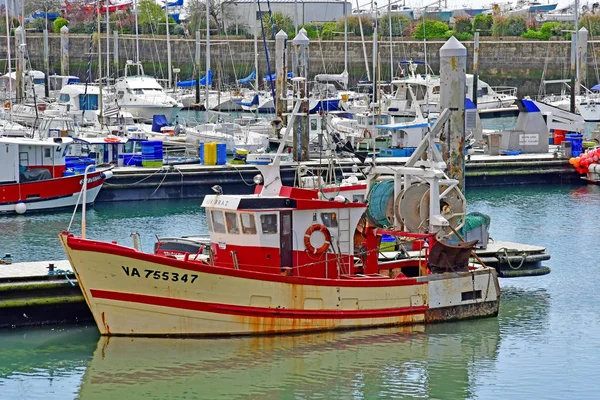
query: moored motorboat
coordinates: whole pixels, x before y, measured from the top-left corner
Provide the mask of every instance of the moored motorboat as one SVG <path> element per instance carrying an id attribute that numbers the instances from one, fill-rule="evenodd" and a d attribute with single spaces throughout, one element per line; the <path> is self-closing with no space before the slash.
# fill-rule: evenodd
<path id="1" fill-rule="evenodd" d="M 84 183 L 84 175 L 67 169 L 65 158 L 73 139 L 66 137 L 58 137 L 42 140 L 23 138 L 8 138 L 0 137 L 0 151 L 3 155 L 0 159 L 0 213 L 15 213 L 22 214 L 29 211 L 39 211 L 74 206 L 78 199 Z M 86 203 L 93 203 L 105 180 L 113 174 L 107 170 L 94 170 L 87 175 Z"/>

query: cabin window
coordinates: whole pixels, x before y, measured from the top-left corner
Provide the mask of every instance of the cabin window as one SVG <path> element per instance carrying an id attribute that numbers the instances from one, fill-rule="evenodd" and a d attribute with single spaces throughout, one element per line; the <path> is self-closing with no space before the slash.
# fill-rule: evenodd
<path id="1" fill-rule="evenodd" d="M 316 131 L 318 127 L 318 121 L 316 119 L 312 119 L 310 122 L 311 127 L 311 131 Z"/>
<path id="2" fill-rule="evenodd" d="M 241 213 L 242 232 L 245 234 L 256 234 L 257 232 L 255 221 L 255 218 L 254 214 L 246 213 Z"/>
<path id="3" fill-rule="evenodd" d="M 224 219 L 223 212 L 219 211 L 213 211 L 215 210 L 211 211 L 213 227 L 215 233 L 226 233 L 225 223 Z"/>
<path id="4" fill-rule="evenodd" d="M 213 231 L 212 222 L 210 212 L 208 212 L 208 217 L 206 218 L 207 226 L 208 231 L 211 232 Z"/>
<path id="5" fill-rule="evenodd" d="M 277 234 L 278 230 L 277 223 L 277 214 L 264 214 L 260 216 L 261 221 L 262 233 L 265 234 Z"/>
<path id="6" fill-rule="evenodd" d="M 365 201 L 365 196 L 361 194 L 356 194 L 358 195 L 353 195 L 352 200 L 354 202 L 359 202 L 364 203 Z"/>
<path id="7" fill-rule="evenodd" d="M 143 94 L 143 90 L 141 89 L 134 89 L 134 93 L 137 95 L 139 95 Z"/>
<path id="8" fill-rule="evenodd" d="M 70 95 L 68 94 L 60 94 L 59 98 L 59 102 L 66 103 L 68 103 L 70 100 Z"/>
<path id="9" fill-rule="evenodd" d="M 44 149 L 44 157 L 46 158 L 50 158 L 51 156 L 51 149 L 46 147 Z"/>
<path id="10" fill-rule="evenodd" d="M 334 228 L 338 226 L 337 216 L 335 212 L 328 212 L 324 213 L 321 213 L 321 219 L 323 223 L 326 227 L 334 227 Z"/>
<path id="11" fill-rule="evenodd" d="M 225 220 L 227 228 L 228 233 L 231 234 L 239 234 L 239 230 L 237 220 L 237 213 L 229 212 L 225 212 Z"/>

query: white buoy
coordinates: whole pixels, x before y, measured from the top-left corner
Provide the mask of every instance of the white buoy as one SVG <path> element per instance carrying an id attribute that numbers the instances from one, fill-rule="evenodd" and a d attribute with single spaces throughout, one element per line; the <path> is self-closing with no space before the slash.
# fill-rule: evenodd
<path id="1" fill-rule="evenodd" d="M 26 212 L 27 208 L 26 204 L 22 202 L 20 202 L 15 205 L 15 212 L 18 214 L 23 214 Z"/>

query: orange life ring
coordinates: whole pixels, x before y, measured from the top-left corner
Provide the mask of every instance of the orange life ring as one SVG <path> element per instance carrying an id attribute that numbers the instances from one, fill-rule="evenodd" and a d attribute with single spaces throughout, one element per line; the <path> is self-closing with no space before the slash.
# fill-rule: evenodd
<path id="1" fill-rule="evenodd" d="M 4 104 L 4 109 L 12 110 L 10 109 L 12 109 L 12 105 L 10 101 L 6 101 Z"/>
<path id="2" fill-rule="evenodd" d="M 103 140 L 106 142 L 111 143 L 116 143 L 120 142 L 120 139 L 118 138 L 113 138 L 107 137 Z"/>
<path id="3" fill-rule="evenodd" d="M 306 250 L 310 253 L 314 255 L 320 255 L 324 253 L 329 249 L 331 238 L 331 236 L 328 230 L 324 225 L 320 224 L 312 224 L 307 230 L 304 236 L 304 243 Z M 312 245 L 311 240 L 312 233 L 316 231 L 320 231 L 324 235 L 325 239 L 325 243 L 317 249 Z"/>
<path id="4" fill-rule="evenodd" d="M 363 134 L 363 138 L 367 139 L 371 139 L 372 138 L 372 134 L 368 129 L 364 129 Z"/>

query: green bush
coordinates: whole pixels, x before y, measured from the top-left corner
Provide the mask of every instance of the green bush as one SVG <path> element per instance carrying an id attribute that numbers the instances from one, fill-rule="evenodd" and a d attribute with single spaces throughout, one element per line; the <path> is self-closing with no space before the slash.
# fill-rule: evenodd
<path id="1" fill-rule="evenodd" d="M 595 36 L 600 35 L 600 15 L 592 15 L 588 13 L 581 17 L 579 22 L 578 29 L 580 29 L 585 26 L 591 36 Z"/>
<path id="2" fill-rule="evenodd" d="M 445 38 L 446 33 L 449 29 L 448 25 L 440 21 L 435 20 L 425 19 L 418 23 L 415 28 L 413 36 L 416 39 L 428 39 Z"/>
<path id="3" fill-rule="evenodd" d="M 321 30 L 321 38 L 325 40 L 332 40 L 335 36 L 338 31 L 337 27 L 339 25 L 334 22 L 328 22 L 323 25 L 323 26 Z"/>
<path id="4" fill-rule="evenodd" d="M 411 20 L 407 17 L 403 15 L 391 15 L 392 36 L 399 36 L 406 37 L 411 36 L 412 32 L 412 25 Z M 379 18 L 379 31 L 380 35 L 389 36 L 389 25 L 390 19 L 388 15 Z"/>
<path id="5" fill-rule="evenodd" d="M 474 17 L 473 23 L 473 31 L 479 31 L 481 36 L 489 36 L 492 34 L 492 30 L 494 19 L 492 15 L 479 14 Z"/>
<path id="6" fill-rule="evenodd" d="M 511 16 L 507 17 L 499 16 L 494 19 L 494 24 L 492 30 L 494 36 L 520 36 L 527 31 L 527 27 L 525 18 L 521 16 Z"/>
<path id="7" fill-rule="evenodd" d="M 374 30 L 374 25 L 373 21 L 369 18 L 365 16 L 360 16 L 360 21 L 362 22 L 363 32 L 365 36 L 369 36 L 373 34 Z M 360 35 L 359 16 L 348 16 L 348 33 L 352 32 L 355 35 Z"/>
<path id="8" fill-rule="evenodd" d="M 282 30 L 292 39 L 295 35 L 295 25 L 291 17 L 287 16 L 283 16 L 282 13 L 277 12 L 272 14 L 272 23 L 268 13 L 263 14 L 262 18 L 264 27 L 264 34 L 268 39 L 272 39 L 273 33 L 273 29 L 272 25 L 274 25 L 274 30 L 275 34 L 281 30 Z"/>
<path id="9" fill-rule="evenodd" d="M 54 21 L 53 26 L 53 28 L 55 33 L 60 33 L 60 29 L 64 26 L 68 25 L 68 21 L 65 19 L 61 17 L 59 17 Z"/>
<path id="10" fill-rule="evenodd" d="M 461 34 L 464 33 L 472 33 L 473 31 L 473 25 L 471 20 L 470 17 L 466 16 L 460 16 L 456 18 L 455 17 L 454 27 L 454 31 Z"/>
<path id="11" fill-rule="evenodd" d="M 185 29 L 184 27 L 181 23 L 176 25 L 175 26 L 172 30 L 173 34 L 176 35 L 183 36 L 185 31 Z"/>

